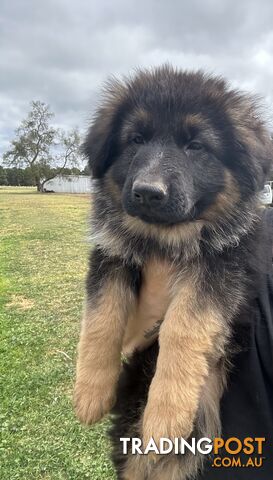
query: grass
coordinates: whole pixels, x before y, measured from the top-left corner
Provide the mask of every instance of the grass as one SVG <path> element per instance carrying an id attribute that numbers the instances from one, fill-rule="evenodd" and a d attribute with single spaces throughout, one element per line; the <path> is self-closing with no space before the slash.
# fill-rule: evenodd
<path id="1" fill-rule="evenodd" d="M 1 349 L 1 413 L 2 434 L 0 480 L 26 479 L 63 480 L 73 479 L 109 480 L 115 478 L 109 459 L 109 446 L 106 434 L 107 422 L 87 429 L 81 426 L 75 419 L 71 401 L 75 367 L 76 347 L 83 299 L 88 250 L 87 238 L 87 217 L 89 209 L 89 197 L 81 195 L 40 195 L 31 188 L 0 188 L 0 326 L 2 334 Z"/>

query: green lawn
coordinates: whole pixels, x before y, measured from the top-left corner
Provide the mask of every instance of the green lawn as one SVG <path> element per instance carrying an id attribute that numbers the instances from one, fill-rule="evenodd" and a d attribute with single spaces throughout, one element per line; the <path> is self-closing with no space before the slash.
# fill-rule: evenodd
<path id="1" fill-rule="evenodd" d="M 83 299 L 88 249 L 87 238 L 87 217 L 89 209 L 89 196 L 72 195 L 38 194 L 31 188 L 0 188 L 0 325 L 2 337 L 1 344 L 1 413 L 2 435 L 0 480 L 63 479 L 76 479 L 109 480 L 115 478 L 109 459 L 109 447 L 106 435 L 106 423 L 88 429 L 81 426 L 74 417 L 71 399 L 75 368 L 76 347 Z"/>

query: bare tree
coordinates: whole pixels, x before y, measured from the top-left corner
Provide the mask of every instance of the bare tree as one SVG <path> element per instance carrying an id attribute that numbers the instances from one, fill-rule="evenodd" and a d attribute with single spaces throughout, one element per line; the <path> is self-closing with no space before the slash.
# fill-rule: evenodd
<path id="1" fill-rule="evenodd" d="M 67 167 L 78 166 L 80 137 L 76 128 L 67 133 L 53 127 L 50 122 L 54 115 L 50 110 L 49 106 L 42 102 L 34 100 L 31 104 L 31 109 L 26 118 L 21 123 L 15 132 L 15 137 L 11 142 L 10 149 L 4 153 L 3 158 L 4 164 L 9 166 L 26 167 L 30 167 L 38 191 L 42 192 L 46 181 L 53 178 L 58 175 Z"/>

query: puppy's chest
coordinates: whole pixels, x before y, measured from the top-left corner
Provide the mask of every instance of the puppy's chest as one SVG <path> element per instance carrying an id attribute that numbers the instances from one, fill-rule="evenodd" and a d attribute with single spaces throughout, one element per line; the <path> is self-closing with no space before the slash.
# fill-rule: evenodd
<path id="1" fill-rule="evenodd" d="M 138 298 L 135 309 L 129 316 L 123 344 L 123 352 L 128 355 L 136 348 L 140 349 L 145 348 L 151 344 L 158 336 L 160 326 L 164 318 L 171 301 L 173 288 L 176 276 L 174 267 L 166 261 L 160 260 L 150 260 L 144 267 L 142 271 L 142 280 Z"/>

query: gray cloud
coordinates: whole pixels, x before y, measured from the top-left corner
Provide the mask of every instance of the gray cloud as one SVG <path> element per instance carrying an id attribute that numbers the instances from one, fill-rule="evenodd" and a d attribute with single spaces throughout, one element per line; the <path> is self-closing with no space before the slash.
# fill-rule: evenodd
<path id="1" fill-rule="evenodd" d="M 33 99 L 39 99 L 50 104 L 55 114 L 56 125 L 66 128 L 77 125 L 83 130 L 97 100 L 101 84 L 109 74 L 121 75 L 130 72 L 137 66 L 147 67 L 160 64 L 167 61 L 183 68 L 202 68 L 227 77 L 233 85 L 263 95 L 270 115 L 273 99 L 273 5 L 271 1 L 236 0 L 213 0 L 184 2 L 180 0 L 152 0 L 146 1 L 112 0 L 49 0 L 45 2 L 34 0 L 2 0 L 0 10 L 0 152 L 5 150 L 12 135 L 13 130 L 27 111 L 29 102 Z"/>

